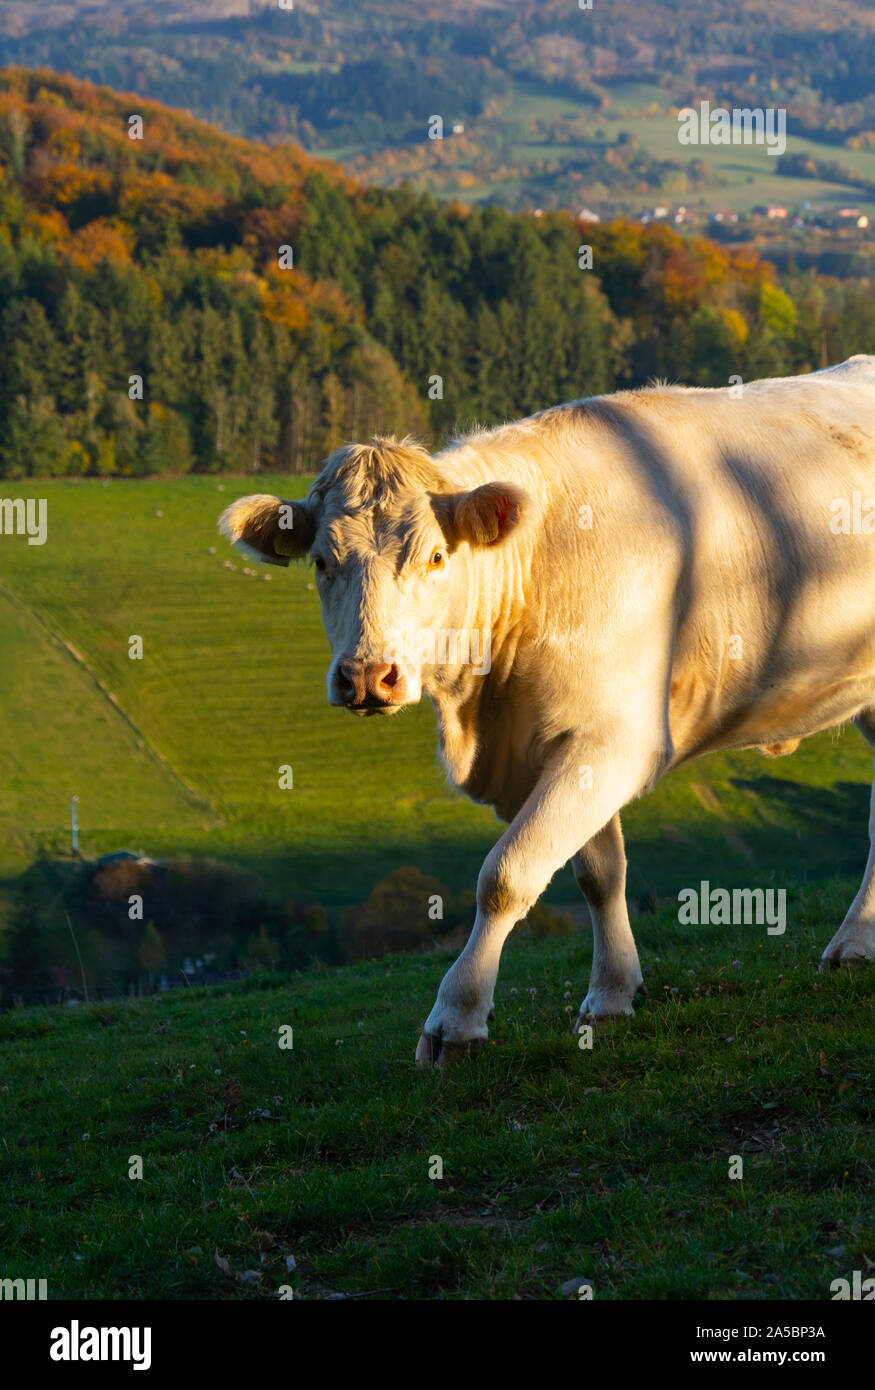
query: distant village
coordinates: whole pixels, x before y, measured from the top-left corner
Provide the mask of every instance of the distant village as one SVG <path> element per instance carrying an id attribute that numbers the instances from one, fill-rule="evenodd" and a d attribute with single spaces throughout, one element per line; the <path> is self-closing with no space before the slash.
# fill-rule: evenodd
<path id="1" fill-rule="evenodd" d="M 870 227 L 870 218 L 857 207 L 842 207 L 804 202 L 799 213 L 794 214 L 784 205 L 773 203 L 756 205 L 747 214 L 728 209 L 689 209 L 683 205 L 673 208 L 665 204 L 656 204 L 634 218 L 644 225 L 660 222 L 712 231 L 724 227 L 737 226 L 752 230 L 759 224 L 776 222 L 798 229 L 809 227 L 825 229 L 850 228 L 865 230 Z M 583 207 L 577 215 L 580 222 L 600 222 L 603 216 L 592 208 Z M 532 213 L 537 217 L 543 215 L 543 210 L 537 207 Z"/>

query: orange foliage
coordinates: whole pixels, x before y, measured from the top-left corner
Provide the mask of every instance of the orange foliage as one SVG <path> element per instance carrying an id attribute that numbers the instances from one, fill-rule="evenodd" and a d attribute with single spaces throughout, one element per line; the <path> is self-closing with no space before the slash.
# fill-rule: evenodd
<path id="1" fill-rule="evenodd" d="M 32 100 L 33 106 L 47 106 L 64 112 L 64 99 L 60 92 L 50 90 L 44 86 L 39 88 Z"/>
<path id="2" fill-rule="evenodd" d="M 773 266 L 769 263 L 761 260 L 757 251 L 751 247 L 742 247 L 732 252 L 730 262 L 733 274 L 746 285 L 756 287 L 765 282 L 770 282 L 774 280 L 775 274 Z"/>
<path id="3" fill-rule="evenodd" d="M 45 142 L 46 148 L 54 155 L 69 161 L 78 160 L 81 154 L 78 131 L 75 125 L 70 125 L 58 127 L 50 132 Z"/>
<path id="4" fill-rule="evenodd" d="M 606 258 L 616 263 L 623 263 L 632 271 L 640 271 L 645 259 L 645 237 L 644 230 L 640 225 L 624 220 L 619 220 L 614 222 L 603 224 L 595 231 L 588 229 L 587 236 L 589 240 L 593 240 L 604 253 Z"/>
<path id="5" fill-rule="evenodd" d="M 302 212 L 301 208 L 285 204 L 278 209 L 258 208 L 247 210 L 241 224 L 241 239 L 244 245 L 258 252 L 261 257 L 272 256 L 276 258 L 280 246 L 294 243 L 294 237 L 300 225 Z"/>
<path id="6" fill-rule="evenodd" d="M 723 282 L 729 277 L 730 267 L 730 261 L 727 252 L 717 244 L 700 237 L 695 237 L 688 243 L 691 253 L 701 265 L 705 280 L 709 284 L 718 284 Z"/>
<path id="7" fill-rule="evenodd" d="M 0 90 L 0 116 L 7 117 L 14 112 L 21 116 L 26 116 L 27 110 L 26 104 L 19 99 L 15 94 L 4 90 Z"/>
<path id="8" fill-rule="evenodd" d="M 62 164 L 82 159 L 83 137 L 86 131 L 100 148 L 102 168 L 110 164 L 127 184 L 129 172 L 139 171 L 140 177 L 166 178 L 185 165 L 191 169 L 196 188 L 189 185 L 180 212 L 198 212 L 188 200 L 188 192 L 203 197 L 206 189 L 236 198 L 246 174 L 266 185 L 285 184 L 293 193 L 311 171 L 317 170 L 352 194 L 357 185 L 331 161 L 313 159 L 297 146 L 279 145 L 264 152 L 241 138 L 228 136 L 187 115 L 138 96 L 121 94 L 45 69 L 33 71 L 13 67 L 0 70 L 0 115 L 16 110 L 25 117 L 36 138 L 37 152 L 44 156 L 59 156 Z M 142 141 L 128 139 L 128 119 L 134 112 L 144 118 L 144 137 Z"/>
<path id="9" fill-rule="evenodd" d="M 69 242 L 69 258 L 80 269 L 91 269 L 105 260 L 116 266 L 128 264 L 131 260 L 130 231 L 112 220 L 99 218 L 92 221 L 74 233 Z"/>
<path id="10" fill-rule="evenodd" d="M 662 264 L 660 277 L 664 302 L 671 311 L 686 312 L 700 303 L 704 294 L 706 279 L 703 267 L 690 256 L 686 248 L 673 250 L 667 255 Z"/>
<path id="11" fill-rule="evenodd" d="M 87 195 L 108 195 L 112 186 L 111 176 L 103 170 L 89 170 L 69 162 L 50 163 L 46 155 L 43 159 L 31 161 L 28 181 L 38 201 L 44 206 L 69 207 Z"/>
<path id="12" fill-rule="evenodd" d="M 157 219 L 173 219 L 185 222 L 200 219 L 212 208 L 222 206 L 222 195 L 206 189 L 180 184 L 168 175 L 160 172 L 154 172 L 147 174 L 134 173 L 123 184 L 118 203 L 118 215 L 125 221 L 134 221 L 143 209 L 153 211 Z"/>
<path id="13" fill-rule="evenodd" d="M 262 312 L 267 321 L 281 325 L 293 333 L 302 334 L 308 326 L 308 317 L 307 308 L 303 300 L 288 290 L 284 291 L 267 287 L 262 299 Z"/>
<path id="14" fill-rule="evenodd" d="M 65 245 L 69 240 L 69 226 L 66 219 L 59 211 L 52 209 L 44 213 L 31 208 L 25 216 L 22 228 L 23 234 L 45 244 Z"/>

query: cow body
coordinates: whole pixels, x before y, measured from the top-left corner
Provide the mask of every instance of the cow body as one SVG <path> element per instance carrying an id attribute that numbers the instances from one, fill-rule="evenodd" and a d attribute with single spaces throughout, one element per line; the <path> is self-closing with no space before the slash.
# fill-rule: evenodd
<path id="1" fill-rule="evenodd" d="M 625 903 L 625 857 L 618 813 L 672 767 L 703 752 L 753 746 L 781 753 L 812 732 L 853 719 L 875 743 L 875 499 L 875 400 L 875 358 L 867 357 L 803 377 L 746 384 L 739 397 L 719 389 L 656 388 L 585 400 L 461 440 L 434 458 L 393 440 L 332 455 L 304 504 L 245 498 L 224 515 L 231 539 L 275 563 L 308 550 L 316 559 L 324 622 L 334 652 L 328 698 L 359 713 L 388 712 L 426 693 L 438 712 L 441 754 L 455 785 L 509 822 L 478 879 L 478 911 L 469 943 L 444 980 L 420 1041 L 420 1061 L 445 1060 L 486 1034 L 502 943 L 560 867 L 570 860 L 589 905 L 594 931 L 593 970 L 577 1023 L 629 1012 L 642 979 Z M 875 957 L 875 867 L 871 854 L 862 889 L 823 958 L 830 965 Z M 490 668 L 413 649 L 411 636 L 437 626 L 488 643 Z M 285 535 L 277 531 L 279 507 L 289 512 Z"/>

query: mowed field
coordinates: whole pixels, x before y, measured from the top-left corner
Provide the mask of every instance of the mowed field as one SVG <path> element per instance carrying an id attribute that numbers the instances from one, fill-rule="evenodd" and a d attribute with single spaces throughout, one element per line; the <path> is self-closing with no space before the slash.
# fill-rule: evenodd
<path id="1" fill-rule="evenodd" d="M 580 1049 L 568 1026 L 587 987 L 590 933 L 538 943 L 521 927 L 507 945 L 487 1051 L 441 1076 L 413 1068 L 416 1037 L 451 957 L 446 951 L 170 993 L 166 997 L 14 1011 L 0 1018 L 0 1169 L 6 1197 L 0 1215 L 0 1277 L 48 1277 L 50 1297 L 274 1298 L 289 1284 L 305 1299 L 339 1294 L 394 1298 L 559 1298 L 565 1281 L 592 1279 L 596 1298 L 829 1298 L 829 1283 L 875 1258 L 871 1202 L 875 969 L 819 977 L 815 964 L 851 899 L 865 855 L 870 754 L 856 730 L 811 740 L 792 758 L 773 763 L 747 753 L 684 768 L 627 814 L 633 918 L 649 992 L 634 1019 L 598 1028 L 592 1050 Z M 337 912 L 400 863 L 415 864 L 453 888 L 469 887 L 499 825 L 447 789 L 434 755 L 434 716 L 426 706 L 389 721 L 357 721 L 325 704 L 327 648 L 307 567 L 249 573 L 215 533 L 216 516 L 234 496 L 271 487 L 271 480 L 196 478 L 179 481 L 14 483 L 7 493 L 48 497 L 48 544 L 0 537 L 0 636 L 3 660 L 0 838 L 7 887 L 38 851 L 66 848 L 70 795 L 78 793 L 85 854 L 126 846 L 151 853 L 204 852 L 256 869 L 275 891 L 320 900 Z M 787 887 L 787 934 L 769 937 L 764 927 L 679 926 L 676 892 L 705 878 L 713 884 Z M 567 870 L 550 891 L 561 902 L 576 893 Z M 280 764 L 294 766 L 294 790 L 278 791 Z M 127 656 L 133 635 L 143 638 L 143 661 Z M 743 1179 L 728 1178 L 732 1155 L 743 1157 Z M 280 1028 L 292 1026 L 293 1048 L 280 1049 Z M 132 1154 L 143 1159 L 142 1178 L 130 1177 Z M 296 496 L 306 482 L 276 482 Z"/>
<path id="2" fill-rule="evenodd" d="M 15 482 L 6 494 L 47 498 L 49 540 L 39 548 L 16 536 L 0 536 L 0 637 L 3 664 L 0 733 L 0 876 L 8 884 L 42 851 L 69 850 L 70 797 L 79 795 L 80 848 L 90 855 L 126 847 L 149 854 L 208 853 L 256 871 L 274 891 L 339 909 L 366 896 L 372 885 L 401 864 L 415 864 L 454 891 L 473 887 L 482 858 L 502 829 L 489 810 L 472 805 L 448 787 L 437 759 L 435 718 L 427 702 L 390 720 L 357 720 L 327 705 L 324 687 L 329 655 L 309 566 L 251 568 L 215 531 L 219 513 L 233 498 L 258 489 L 302 496 L 307 479 L 194 479 Z M 786 886 L 859 873 L 865 861 L 871 754 L 857 730 L 811 738 L 793 757 L 769 762 L 756 752 L 714 757 L 679 770 L 624 816 L 630 851 L 629 896 L 663 899 L 706 876 L 716 885 Z M 568 869 L 550 887 L 553 901 L 578 901 Z M 280 767 L 293 767 L 293 790 L 279 789 Z M 142 638 L 142 660 L 129 658 L 131 637 Z"/>

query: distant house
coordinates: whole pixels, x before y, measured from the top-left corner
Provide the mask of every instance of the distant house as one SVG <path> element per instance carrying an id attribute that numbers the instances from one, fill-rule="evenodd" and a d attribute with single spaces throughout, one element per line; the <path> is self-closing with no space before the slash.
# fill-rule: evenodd
<path id="1" fill-rule="evenodd" d="M 770 219 L 786 219 L 788 215 L 788 209 L 781 205 L 758 205 L 752 208 L 753 215 L 764 216 Z"/>
<path id="2" fill-rule="evenodd" d="M 596 212 L 587 208 L 583 208 L 578 215 L 578 220 L 596 223 L 600 222 L 600 215 Z"/>
<path id="3" fill-rule="evenodd" d="M 725 224 L 737 224 L 739 220 L 739 214 L 731 210 L 721 209 L 716 209 L 710 215 L 710 220 L 716 223 Z"/>
<path id="4" fill-rule="evenodd" d="M 856 222 L 857 227 L 863 229 L 868 228 L 869 224 L 869 217 L 862 213 L 858 218 Z"/>
<path id="5" fill-rule="evenodd" d="M 861 215 L 859 208 L 850 208 L 846 207 L 838 210 L 837 215 L 839 218 L 847 220 L 852 219 L 857 220 Z"/>
<path id="6" fill-rule="evenodd" d="M 465 128 L 464 123 L 455 123 L 452 127 L 452 135 L 460 135 L 464 134 Z"/>

